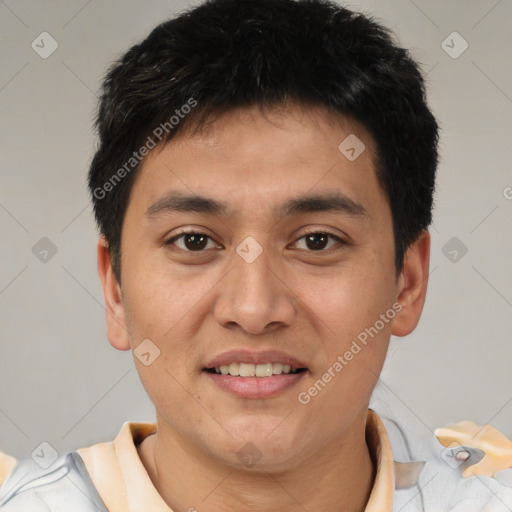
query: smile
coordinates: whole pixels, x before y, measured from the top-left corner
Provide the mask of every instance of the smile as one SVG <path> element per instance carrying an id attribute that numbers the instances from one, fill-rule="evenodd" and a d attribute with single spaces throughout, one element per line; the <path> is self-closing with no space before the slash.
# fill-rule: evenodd
<path id="1" fill-rule="evenodd" d="M 244 363 L 238 363 L 234 362 L 227 365 L 222 365 L 206 369 L 209 373 L 213 373 L 221 375 L 229 375 L 235 377 L 271 377 L 275 375 L 288 374 L 295 374 L 306 370 L 303 368 L 296 368 L 286 364 L 278 363 L 271 363 L 271 362 L 262 364 Z"/>

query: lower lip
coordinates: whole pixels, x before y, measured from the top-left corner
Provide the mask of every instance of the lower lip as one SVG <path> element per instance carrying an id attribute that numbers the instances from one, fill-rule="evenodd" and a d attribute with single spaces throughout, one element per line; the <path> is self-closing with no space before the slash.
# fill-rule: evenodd
<path id="1" fill-rule="evenodd" d="M 294 374 L 285 374 L 275 375 L 271 377 L 239 377 L 212 373 L 205 371 L 203 372 L 218 386 L 222 389 L 242 398 L 251 398 L 255 399 L 262 398 L 269 398 L 275 396 L 298 383 L 306 371 Z"/>

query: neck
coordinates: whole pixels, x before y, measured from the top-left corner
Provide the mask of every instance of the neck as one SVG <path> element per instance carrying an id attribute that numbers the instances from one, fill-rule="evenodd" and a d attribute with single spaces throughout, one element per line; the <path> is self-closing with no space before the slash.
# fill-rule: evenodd
<path id="1" fill-rule="evenodd" d="M 220 462 L 215 458 L 200 451 L 159 421 L 158 433 L 145 439 L 138 448 L 140 457 L 156 489 L 173 511 L 228 512 L 237 510 L 295 512 L 302 509 L 311 512 L 363 512 L 369 498 L 375 477 L 375 470 L 365 438 L 366 415 L 356 425 L 352 425 L 349 432 L 343 432 L 342 438 L 326 445 L 312 456 L 284 470 L 270 471 L 239 470 Z"/>

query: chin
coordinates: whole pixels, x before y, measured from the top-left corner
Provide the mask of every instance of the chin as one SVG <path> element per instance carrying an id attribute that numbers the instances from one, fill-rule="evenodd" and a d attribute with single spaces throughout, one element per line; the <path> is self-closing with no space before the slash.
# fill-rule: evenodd
<path id="1" fill-rule="evenodd" d="M 224 458 L 229 454 L 227 463 L 240 469 L 247 469 L 253 471 L 285 470 L 296 463 L 301 444 L 304 440 L 304 436 L 286 427 L 286 419 L 284 422 L 282 417 L 265 417 L 258 419 L 246 415 L 234 423 L 226 424 L 226 429 L 233 437 L 226 436 L 224 449 L 218 455 Z M 215 451 L 219 451 L 220 443 L 215 443 Z"/>

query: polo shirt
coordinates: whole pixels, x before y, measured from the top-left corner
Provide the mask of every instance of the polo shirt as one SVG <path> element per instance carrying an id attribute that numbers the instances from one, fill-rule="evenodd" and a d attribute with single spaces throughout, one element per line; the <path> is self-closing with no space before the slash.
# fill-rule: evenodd
<path id="1" fill-rule="evenodd" d="M 468 420 L 439 429 L 431 436 L 414 436 L 397 421 L 369 409 L 367 417 L 366 438 L 369 449 L 376 466 L 376 478 L 364 512 L 510 512 L 512 508 L 512 443 L 502 433 L 490 426 L 481 427 Z M 0 454 L 0 511 L 5 512 L 173 512 L 158 493 L 138 455 L 137 445 L 148 436 L 156 432 L 156 423 L 125 422 L 113 441 L 97 444 L 68 453 L 46 468 L 42 468 L 32 459 L 17 462 L 6 454 Z"/>

